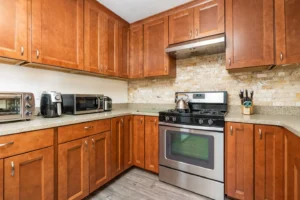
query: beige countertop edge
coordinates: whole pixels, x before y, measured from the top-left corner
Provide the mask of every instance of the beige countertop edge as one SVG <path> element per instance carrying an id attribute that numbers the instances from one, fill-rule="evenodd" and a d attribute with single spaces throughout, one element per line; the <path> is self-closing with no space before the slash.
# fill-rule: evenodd
<path id="1" fill-rule="evenodd" d="M 92 121 L 111 118 L 123 116 L 128 115 L 134 115 L 155 116 L 159 116 L 158 112 L 138 112 L 135 110 L 123 109 L 125 110 L 114 110 L 110 112 L 90 114 L 84 115 L 64 115 L 58 118 L 48 118 L 36 117 L 35 119 L 28 121 L 24 121 L 5 123 L 0 124 L 0 136 L 15 134 L 32 131 L 39 130 L 64 126 Z"/>
<path id="2" fill-rule="evenodd" d="M 260 114 L 248 115 L 243 115 L 239 113 L 228 113 L 225 118 L 225 121 L 230 122 L 251 123 L 251 124 L 272 125 L 284 127 L 299 137 L 300 137 L 300 116 L 280 115 L 264 115 Z"/>

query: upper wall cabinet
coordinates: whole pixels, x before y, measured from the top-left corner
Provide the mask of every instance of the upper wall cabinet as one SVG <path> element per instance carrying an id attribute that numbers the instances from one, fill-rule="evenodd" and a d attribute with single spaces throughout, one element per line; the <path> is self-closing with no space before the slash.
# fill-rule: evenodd
<path id="1" fill-rule="evenodd" d="M 274 15 L 273 0 L 255 1 L 226 0 L 226 60 L 227 58 L 226 67 L 228 69 L 232 69 L 253 66 L 261 66 L 272 65 L 275 63 L 274 58 Z"/>
<path id="2" fill-rule="evenodd" d="M 300 45 L 299 47 L 300 39 L 300 11 L 299 13 L 300 5 L 300 1 L 293 0 L 291 1 L 279 0 L 275 0 L 275 10 L 276 32 L 276 64 L 284 64 L 295 63 L 300 62 Z"/>
<path id="3" fill-rule="evenodd" d="M 175 61 L 168 56 L 165 51 L 168 45 L 168 18 L 167 16 L 160 19 L 152 21 L 148 23 L 144 24 L 144 77 L 151 77 L 169 75 L 176 76 L 176 70 Z"/>
<path id="4" fill-rule="evenodd" d="M 27 60 L 28 52 L 27 40 L 28 24 L 27 18 L 28 2 L 27 0 L 0 0 L 0 41 L 0 56 L 2 57 L 21 60 Z"/>
<path id="5" fill-rule="evenodd" d="M 206 1 L 200 2 L 198 6 L 175 13 L 169 16 L 169 44 L 173 44 L 200 38 L 217 34 L 224 33 L 224 0 L 214 0 L 210 1 Z"/>
<path id="6" fill-rule="evenodd" d="M 119 28 L 118 33 L 119 31 L 118 46 L 119 55 L 118 58 L 118 74 L 120 77 L 127 78 L 129 77 L 129 25 L 124 23 L 119 23 Z"/>
<path id="7" fill-rule="evenodd" d="M 144 76 L 143 67 L 144 69 L 144 62 L 143 41 L 143 35 L 144 37 L 143 30 L 143 25 L 136 25 L 138 26 L 131 27 L 130 30 L 130 78 L 143 78 Z"/>
<path id="8" fill-rule="evenodd" d="M 32 35 L 31 62 L 36 63 L 50 65 L 82 70 L 83 68 L 83 0 L 32 0 Z"/>

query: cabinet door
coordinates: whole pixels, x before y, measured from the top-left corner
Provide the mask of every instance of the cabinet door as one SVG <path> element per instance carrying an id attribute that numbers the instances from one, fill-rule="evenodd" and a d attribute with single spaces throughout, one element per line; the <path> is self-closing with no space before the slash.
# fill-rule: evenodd
<path id="1" fill-rule="evenodd" d="M 102 25 L 103 16 L 103 12 L 99 7 L 99 3 L 93 0 L 87 0 L 85 1 L 84 24 L 84 70 L 97 73 L 103 73 L 104 67 L 103 69 L 104 56 L 108 53 L 103 51 L 105 50 L 99 43 L 103 41 L 102 37 L 106 37 L 102 35 L 104 27 L 103 28 Z"/>
<path id="2" fill-rule="evenodd" d="M 299 194 L 300 186 L 300 161 L 300 148 L 299 146 L 300 142 L 300 138 L 294 134 L 287 130 L 285 130 L 284 139 L 284 189 L 285 193 L 284 196 L 284 200 L 288 200 L 291 199 L 296 200 L 300 200 L 300 192 Z"/>
<path id="3" fill-rule="evenodd" d="M 168 46 L 168 16 L 160 19 L 144 24 L 144 77 L 151 77 L 169 75 L 169 72 L 173 71 L 169 68 L 175 68 L 175 65 L 171 66 L 171 60 L 165 50 Z"/>
<path id="4" fill-rule="evenodd" d="M 110 180 L 110 141 L 111 143 L 110 131 L 102 133 L 92 136 L 89 137 L 89 152 L 90 178 L 90 193 L 94 191 L 106 183 Z"/>
<path id="5" fill-rule="evenodd" d="M 5 185 L 4 194 L 4 199 L 12 199 L 16 200 L 20 199 L 41 200 L 54 200 L 54 161 L 53 146 L 45 149 L 39 150 L 24 154 L 8 158 L 4 160 L 4 181 Z"/>
<path id="6" fill-rule="evenodd" d="M 0 0 L 0 41 L 0 56 L 3 57 L 22 60 L 27 60 L 28 51 L 27 42 L 28 23 L 27 19 L 28 1 L 26 0 Z"/>
<path id="7" fill-rule="evenodd" d="M 130 28 L 130 78 L 143 78 L 144 57 L 143 48 L 143 25 L 139 25 Z"/>
<path id="8" fill-rule="evenodd" d="M 187 9 L 183 11 L 179 12 L 176 13 L 169 16 L 169 44 L 173 44 L 182 42 L 190 40 L 194 38 L 193 28 L 194 24 L 194 13 L 192 7 L 191 9 Z"/>
<path id="9" fill-rule="evenodd" d="M 211 0 L 213 1 L 208 1 L 195 8 L 194 9 L 194 20 L 195 38 L 200 38 L 217 34 L 224 33 L 224 28 L 225 24 L 224 17 L 224 0 Z"/>
<path id="10" fill-rule="evenodd" d="M 124 149 L 123 147 L 124 153 L 124 170 L 125 170 L 129 168 L 133 165 L 133 117 L 131 116 L 125 116 L 124 119 Z"/>
<path id="11" fill-rule="evenodd" d="M 254 190 L 253 183 L 254 185 L 254 132 L 254 128 L 252 124 L 232 123 L 226 123 L 225 148 L 225 178 L 226 194 L 231 197 L 238 199 L 254 200 L 253 194 Z"/>
<path id="12" fill-rule="evenodd" d="M 264 199 L 272 200 L 279 200 L 283 199 L 283 168 L 284 170 L 283 161 L 283 138 L 283 129 L 280 127 L 257 125 L 255 127 L 255 191 L 255 200 L 266 200 Z"/>
<path id="13" fill-rule="evenodd" d="M 285 64 L 296 63 L 300 62 L 300 49 L 299 45 L 300 41 L 299 34 L 300 36 L 300 15 L 299 11 L 300 7 L 300 2 L 295 0 L 293 1 L 279 0 L 275 0 L 275 10 L 276 32 L 276 64 L 280 65 L 281 64 Z"/>
<path id="14" fill-rule="evenodd" d="M 69 68 L 76 69 L 83 69 L 83 18 L 83 0 L 34 0 L 32 3 L 32 39 L 31 60 L 32 62 Z"/>
<path id="15" fill-rule="evenodd" d="M 3 183 L 4 179 L 2 178 L 0 180 L 0 200 L 3 200 L 4 196 L 4 190 L 3 192 L 4 186 L 4 181 Z M 3 175 L 4 171 L 3 161 L 1 158 L 0 163 L 0 177 L 5 177 L 4 176 L 4 173 Z"/>
<path id="16" fill-rule="evenodd" d="M 133 151 L 134 165 L 141 168 L 145 168 L 145 127 L 144 116 L 133 116 Z"/>
<path id="17" fill-rule="evenodd" d="M 118 40 L 119 48 L 118 67 L 118 76 L 125 78 L 128 78 L 129 76 L 129 26 L 128 24 L 120 23 L 119 24 L 119 42 Z"/>
<path id="18" fill-rule="evenodd" d="M 274 65 L 274 23 L 273 14 L 274 16 L 273 0 L 255 1 L 226 0 L 226 60 L 227 58 L 226 67 L 228 69 L 240 68 L 256 66 Z"/>
<path id="19" fill-rule="evenodd" d="M 89 152 L 88 143 L 88 138 L 85 138 L 62 144 L 58 146 L 58 200 L 76 200 L 82 199 L 89 194 L 89 163 L 88 150 Z"/>
<path id="20" fill-rule="evenodd" d="M 119 117 L 117 118 L 113 118 L 111 121 L 111 167 L 111 178 L 113 178 L 123 172 L 123 139 L 124 121 L 123 117 Z"/>
<path id="21" fill-rule="evenodd" d="M 103 15 L 104 18 L 102 26 L 104 27 L 103 32 L 103 38 L 102 36 L 104 47 L 104 51 L 106 51 L 107 56 L 106 54 L 104 65 L 104 74 L 114 76 L 116 76 L 118 72 L 118 44 L 118 23 L 116 19 L 107 15 Z"/>
<path id="22" fill-rule="evenodd" d="M 158 117 L 154 117 L 146 116 L 145 119 L 145 169 L 146 169 L 153 172 L 158 173 L 158 168 L 159 162 L 158 164 L 159 158 L 158 154 L 159 156 L 158 148 L 159 150 L 158 144 L 159 146 L 158 126 Z"/>

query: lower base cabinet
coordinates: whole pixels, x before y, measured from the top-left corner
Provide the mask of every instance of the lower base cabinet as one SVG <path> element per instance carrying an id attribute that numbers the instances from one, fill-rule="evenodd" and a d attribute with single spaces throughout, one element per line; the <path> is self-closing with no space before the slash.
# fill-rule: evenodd
<path id="1" fill-rule="evenodd" d="M 0 200 L 3 200 L 4 196 L 3 198 L 4 192 L 3 194 L 4 184 L 4 179 L 2 178 L 0 180 Z M 3 164 L 3 160 L 0 160 L 0 177 L 5 177 L 4 176 L 4 171 L 3 166 L 4 168 Z"/>
<path id="2" fill-rule="evenodd" d="M 65 143 L 58 146 L 58 200 L 79 200 L 85 198 L 89 193 L 89 155 L 88 138 L 83 138 L 85 139 L 80 139 L 70 142 Z"/>
<path id="3" fill-rule="evenodd" d="M 125 171 L 126 170 L 133 166 L 133 117 L 131 116 L 125 116 L 124 119 L 124 126 L 123 143 L 124 141 L 123 148 L 123 157 L 124 161 L 123 165 Z"/>
<path id="4" fill-rule="evenodd" d="M 113 118 L 111 121 L 111 178 L 113 178 L 122 173 L 123 171 L 123 144 L 124 124 L 124 117 L 116 117 L 118 118 Z"/>
<path id="5" fill-rule="evenodd" d="M 109 131 L 107 132 L 102 133 L 92 136 L 90 136 L 89 141 L 90 145 L 89 146 L 89 165 L 90 169 L 89 173 L 90 183 L 90 193 L 102 186 L 109 181 L 111 177 L 110 174 L 111 174 L 110 165 L 111 161 L 110 160 L 110 156 L 111 150 L 110 152 L 111 135 Z"/>
<path id="6" fill-rule="evenodd" d="M 145 168 L 145 117 L 136 115 L 137 116 L 133 116 L 133 156 L 134 162 L 133 160 L 134 165 L 141 168 Z"/>
<path id="7" fill-rule="evenodd" d="M 34 151 L 16 156 L 4 159 L 4 183 L 5 183 L 4 190 L 4 200 L 23 200 L 27 199 L 34 200 L 54 200 L 54 150 L 53 146 L 48 148 Z M 3 172 L 1 169 L 2 164 L 3 161 L 0 161 L 0 170 Z"/>

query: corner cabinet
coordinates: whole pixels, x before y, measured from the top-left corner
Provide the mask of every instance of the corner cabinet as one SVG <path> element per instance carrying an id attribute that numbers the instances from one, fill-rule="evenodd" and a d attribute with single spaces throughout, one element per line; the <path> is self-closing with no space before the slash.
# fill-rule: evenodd
<path id="1" fill-rule="evenodd" d="M 49 147 L 49 148 L 38 150 L 20 155 L 7 158 L 4 161 L 4 199 L 9 199 L 20 200 L 24 199 L 37 200 L 43 199 L 44 200 L 54 200 L 54 152 L 53 147 Z"/>
<path id="2" fill-rule="evenodd" d="M 158 125 L 158 117 L 145 116 L 145 169 L 153 172 L 158 173 L 159 163 L 158 164 L 159 158 L 159 150 L 158 143 L 159 145 Z"/>
<path id="3" fill-rule="evenodd" d="M 300 31 L 299 24 L 300 18 L 299 10 L 300 8 L 300 1 L 295 1 L 275 0 L 275 11 L 276 33 L 276 58 L 277 64 L 289 64 L 296 63 L 300 62 L 300 48 L 298 44 L 300 43 L 300 37 L 299 39 Z"/>
<path id="4" fill-rule="evenodd" d="M 168 46 L 169 41 L 168 34 L 169 36 L 168 19 L 167 15 L 166 17 L 144 24 L 144 77 L 168 76 L 176 77 L 176 66 L 174 58 L 169 57 L 165 50 Z"/>
<path id="5" fill-rule="evenodd" d="M 139 25 L 131 27 L 130 28 L 130 74 L 130 78 L 136 79 L 137 78 L 143 78 L 144 76 L 144 70 L 143 72 L 144 66 L 144 41 L 143 37 L 144 37 L 143 29 L 143 25 Z"/>
<path id="6" fill-rule="evenodd" d="M 254 1 L 226 0 L 226 69 L 233 69 L 258 66 L 270 66 L 275 64 L 274 53 L 275 46 L 274 45 L 274 0 Z"/>
<path id="7" fill-rule="evenodd" d="M 254 176 L 253 172 L 254 166 L 254 127 L 252 124 L 230 123 L 226 123 L 225 145 L 225 181 L 225 188 L 227 195 L 234 198 L 239 199 L 254 200 L 253 190 L 254 192 Z"/>
<path id="8" fill-rule="evenodd" d="M 1 29 L 0 34 L 0 57 L 3 57 L 5 59 L 14 59 L 26 61 L 28 54 L 28 47 L 27 43 L 28 39 L 28 12 L 30 3 L 26 0 L 11 0 L 7 1 L 1 1 L 0 12 L 0 25 Z"/>
<path id="9" fill-rule="evenodd" d="M 34 63 L 49 65 L 80 70 L 83 70 L 83 41 L 84 37 L 83 20 L 84 4 L 83 0 L 75 0 L 66 2 L 59 0 L 34 0 L 31 5 L 32 9 L 32 23 L 31 48 L 30 61 Z"/>

